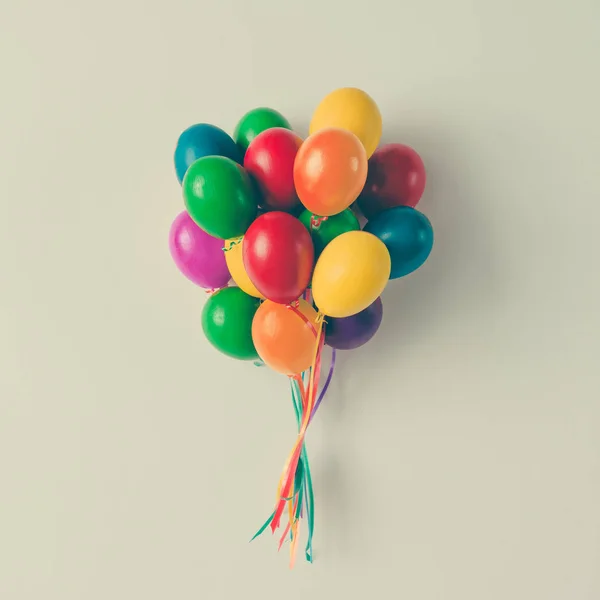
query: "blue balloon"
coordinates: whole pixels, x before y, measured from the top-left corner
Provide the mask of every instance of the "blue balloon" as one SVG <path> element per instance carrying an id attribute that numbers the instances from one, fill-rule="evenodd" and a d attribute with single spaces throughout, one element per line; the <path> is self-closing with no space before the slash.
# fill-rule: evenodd
<path id="1" fill-rule="evenodd" d="M 239 149 L 231 137 L 223 130 L 213 125 L 203 123 L 194 125 L 185 130 L 180 136 L 175 150 L 174 159 L 176 172 L 179 182 L 181 183 L 187 170 L 191 164 L 200 158 L 214 155 L 226 157 L 242 165 L 243 157 Z"/>
<path id="2" fill-rule="evenodd" d="M 391 272 L 390 279 L 402 277 L 418 269 L 427 259 L 431 251 L 434 239 L 432 226 L 428 218 L 420 212 L 408 206 L 398 206 L 380 213 L 365 225 L 364 230 L 376 236 L 386 245 L 391 257 Z"/>

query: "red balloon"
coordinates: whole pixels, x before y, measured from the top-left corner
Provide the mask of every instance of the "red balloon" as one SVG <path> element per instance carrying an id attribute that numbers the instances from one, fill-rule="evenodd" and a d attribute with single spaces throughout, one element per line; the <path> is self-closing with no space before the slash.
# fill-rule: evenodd
<path id="1" fill-rule="evenodd" d="M 278 210 L 289 210 L 295 207 L 299 202 L 295 189 L 293 177 L 293 168 L 296 155 L 303 139 L 288 129 L 277 127 L 263 131 L 250 144 L 246 152 L 244 160 L 244 167 L 253 176 L 257 183 L 266 206 Z"/>
<path id="2" fill-rule="evenodd" d="M 314 251 L 312 239 L 309 232 L 299 220 L 288 213 L 273 211 L 258 217 L 251 225 L 244 236 L 243 253 L 244 267 L 253 284 L 265 298 L 281 304 L 289 304 L 299 298 L 309 284 L 314 264 Z"/>
<path id="3" fill-rule="evenodd" d="M 369 160 L 367 181 L 358 200 L 359 207 L 365 216 L 370 219 L 386 209 L 403 205 L 415 208 L 423 193 L 426 182 L 426 174 L 424 164 L 418 153 L 410 147 L 402 144 L 387 144 L 378 148 Z"/>

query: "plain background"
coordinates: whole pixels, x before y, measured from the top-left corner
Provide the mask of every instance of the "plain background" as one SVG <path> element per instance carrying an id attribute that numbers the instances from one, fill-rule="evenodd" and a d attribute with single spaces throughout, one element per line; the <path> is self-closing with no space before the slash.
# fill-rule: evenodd
<path id="1" fill-rule="evenodd" d="M 416 600 L 597 600 L 600 596 L 600 244 L 599 3 L 595 0 L 550 3 L 545 0 L 368 1 L 193 0 L 3 1 L 0 23 L 0 274 L 0 597 L 4 600 L 127 600 L 275 598 L 408 598 Z M 316 562 L 290 571 L 273 538 L 247 541 L 270 512 L 282 463 L 294 439 L 294 420 L 286 380 L 266 370 L 226 359 L 211 349 L 201 333 L 200 314 L 206 295 L 178 274 L 167 251 L 168 227 L 183 205 L 171 160 L 177 134 L 191 123 L 208 120 L 231 131 L 244 111 L 263 104 L 280 109 L 303 134 L 317 101 L 336 86 L 362 86 L 378 101 L 384 118 L 384 140 L 411 143 L 425 159 L 430 181 L 420 207 L 435 225 L 436 245 L 428 263 L 419 272 L 390 285 L 384 296 L 385 325 L 370 346 L 342 356 L 334 385 L 308 438 L 317 494 Z"/>

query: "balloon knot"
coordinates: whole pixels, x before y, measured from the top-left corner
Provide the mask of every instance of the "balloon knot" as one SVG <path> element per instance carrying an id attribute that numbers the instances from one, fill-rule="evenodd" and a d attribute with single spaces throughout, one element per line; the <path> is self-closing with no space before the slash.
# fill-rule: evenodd
<path id="1" fill-rule="evenodd" d="M 319 217 L 314 215 L 311 215 L 310 225 L 312 230 L 318 230 L 322 223 L 328 220 L 327 216 L 323 217 Z"/>
<path id="2" fill-rule="evenodd" d="M 235 246 L 242 242 L 243 236 L 240 236 L 240 237 L 230 240 L 227 245 L 222 248 L 223 251 L 226 252 L 230 250 Z"/>

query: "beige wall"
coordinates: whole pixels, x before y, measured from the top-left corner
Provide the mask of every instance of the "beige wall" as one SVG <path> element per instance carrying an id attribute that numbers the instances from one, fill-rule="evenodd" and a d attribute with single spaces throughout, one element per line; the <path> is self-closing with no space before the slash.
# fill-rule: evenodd
<path id="1" fill-rule="evenodd" d="M 281 1 L 0 0 L 0 599 L 5 600 L 158 600 L 263 598 L 312 599 L 406 598 L 412 600 L 597 600 L 600 596 L 600 410 L 599 357 L 600 155 L 598 2 L 495 1 L 370 1 L 346 12 L 343 1 L 304 0 L 295 7 Z M 427 266 L 385 292 L 385 327 L 368 348 L 343 356 L 332 390 L 308 438 L 317 492 L 316 563 L 288 574 L 286 554 L 276 555 L 274 539 L 246 542 L 270 511 L 280 466 L 293 440 L 294 422 L 286 381 L 269 371 L 229 361 L 211 350 L 202 335 L 199 318 L 205 295 L 186 281 L 171 263 L 166 243 L 168 226 L 183 204 L 170 160 L 178 132 L 195 121 L 210 121 L 231 130 L 244 110 L 263 103 L 280 109 L 303 131 L 320 96 L 340 85 L 362 86 L 379 101 L 386 139 L 412 143 L 426 161 L 431 180 L 421 206 L 435 224 L 436 246 Z"/>

